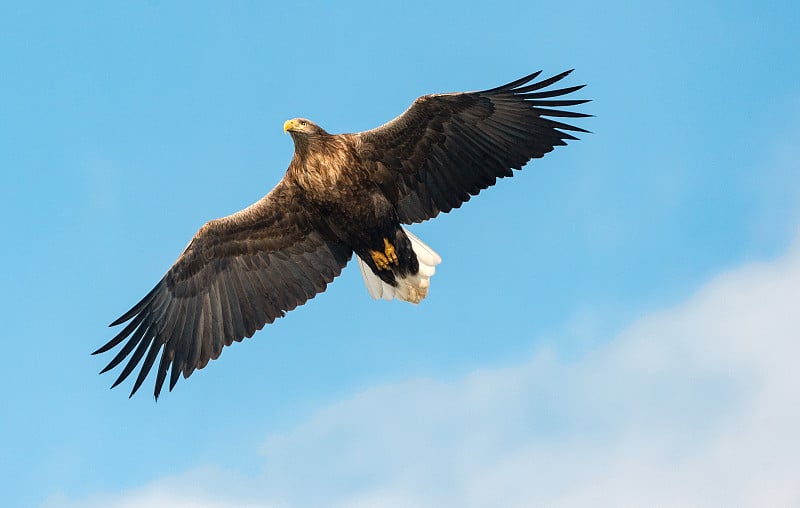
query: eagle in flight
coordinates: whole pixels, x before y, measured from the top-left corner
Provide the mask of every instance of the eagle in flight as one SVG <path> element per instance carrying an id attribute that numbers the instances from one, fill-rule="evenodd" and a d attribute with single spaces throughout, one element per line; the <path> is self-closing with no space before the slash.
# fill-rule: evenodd
<path id="1" fill-rule="evenodd" d="M 171 391 L 182 373 L 184 379 L 220 355 L 224 347 L 249 336 L 326 289 L 355 253 L 368 291 L 374 299 L 399 299 L 416 304 L 426 297 L 435 267 L 442 261 L 438 254 L 403 227 L 447 213 L 527 163 L 576 138 L 568 132 L 589 132 L 555 119 L 591 116 L 561 108 L 579 105 L 589 101 L 564 98 L 583 86 L 551 87 L 572 71 L 537 81 L 540 71 L 499 87 L 483 91 L 426 95 L 417 99 L 402 115 L 375 129 L 353 134 L 330 134 L 310 120 L 299 118 L 286 121 L 283 130 L 291 134 L 296 151 L 284 176 L 266 196 L 241 211 L 203 225 L 174 264 L 146 296 L 109 326 L 126 324 L 116 336 L 92 354 L 105 353 L 123 344 L 101 374 L 128 360 L 112 387 L 122 382 L 141 363 L 130 397 L 138 390 L 158 358 L 154 394 L 157 399 L 168 374 Z"/>

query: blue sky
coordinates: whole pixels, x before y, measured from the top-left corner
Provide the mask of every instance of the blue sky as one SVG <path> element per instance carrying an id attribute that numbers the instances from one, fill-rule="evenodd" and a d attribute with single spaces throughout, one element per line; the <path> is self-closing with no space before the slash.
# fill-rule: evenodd
<path id="1" fill-rule="evenodd" d="M 732 500 L 776 506 L 800 504 L 796 438 L 800 374 L 793 372 L 799 328 L 795 310 L 800 284 L 800 59 L 800 7 L 794 2 L 664 2 L 632 7 L 628 2 L 504 3 L 502 7 L 446 2 L 380 6 L 374 3 L 150 2 L 118 4 L 41 2 L 0 6 L 0 208 L 6 220 L 2 252 L 5 361 L 0 373 L 3 496 L 9 506 L 83 507 L 192 506 L 527 506 L 532 498 L 552 506 L 631 505 L 725 505 Z M 106 326 L 153 286 L 204 221 L 237 211 L 264 195 L 282 176 L 294 150 L 282 122 L 296 116 L 309 117 L 333 133 L 365 130 L 392 119 L 421 94 L 493 87 L 539 69 L 551 74 L 570 68 L 593 117 L 579 123 L 594 133 L 550 154 L 450 214 L 412 229 L 445 259 L 432 282 L 431 296 L 421 306 L 371 301 L 353 264 L 324 294 L 248 339 L 154 403 L 150 384 L 129 401 L 128 385 L 108 391 L 114 376 L 96 376 L 107 360 L 88 355 L 111 336 Z"/>

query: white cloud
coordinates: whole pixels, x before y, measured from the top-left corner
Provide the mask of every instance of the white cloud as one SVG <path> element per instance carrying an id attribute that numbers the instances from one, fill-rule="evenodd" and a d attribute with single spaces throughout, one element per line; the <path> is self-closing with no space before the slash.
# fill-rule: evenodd
<path id="1" fill-rule="evenodd" d="M 614 340 L 569 364 L 542 350 L 523 364 L 507 368 L 477 371 L 451 384 L 422 378 L 374 388 L 318 412 L 312 419 L 286 433 L 269 437 L 263 446 L 264 472 L 254 479 L 205 467 L 125 493 L 81 500 L 51 499 L 49 506 L 100 507 L 177 506 L 198 508 L 296 506 L 382 507 L 503 506 L 800 506 L 800 439 L 796 438 L 800 422 L 800 310 L 800 243 L 782 258 L 768 263 L 753 263 L 716 278 L 679 306 L 652 314 L 632 324 Z M 184 488 L 214 477 L 214 493 Z"/>
<path id="2" fill-rule="evenodd" d="M 141 488 L 121 494 L 97 494 L 81 500 L 71 500 L 62 494 L 52 496 L 45 502 L 44 506 L 56 508 L 81 507 L 138 508 L 282 508 L 283 505 L 252 501 L 245 498 L 250 497 L 247 493 L 253 491 L 252 480 L 245 479 L 234 473 L 227 472 L 215 467 L 203 466 L 182 474 L 159 479 Z"/>

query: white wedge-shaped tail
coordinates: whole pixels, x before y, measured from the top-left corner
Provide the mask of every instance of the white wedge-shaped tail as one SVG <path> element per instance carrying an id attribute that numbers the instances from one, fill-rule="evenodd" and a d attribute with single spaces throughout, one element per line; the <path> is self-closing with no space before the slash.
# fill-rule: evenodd
<path id="1" fill-rule="evenodd" d="M 366 286 L 370 295 L 375 299 L 391 300 L 395 298 L 412 303 L 417 304 L 427 296 L 430 279 L 434 275 L 436 265 L 440 264 L 442 260 L 437 253 L 409 231 L 403 227 L 405 233 L 411 242 L 413 250 L 417 257 L 419 264 L 419 270 L 417 274 L 397 279 L 398 287 L 393 287 L 380 279 L 358 255 L 357 260 Z"/>

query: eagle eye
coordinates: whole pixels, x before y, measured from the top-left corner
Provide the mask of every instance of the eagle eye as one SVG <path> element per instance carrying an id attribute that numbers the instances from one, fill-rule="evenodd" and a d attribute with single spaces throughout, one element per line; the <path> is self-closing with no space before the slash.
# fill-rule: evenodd
<path id="1" fill-rule="evenodd" d="M 307 126 L 307 122 L 303 120 L 300 121 L 300 126 L 304 127 Z"/>

